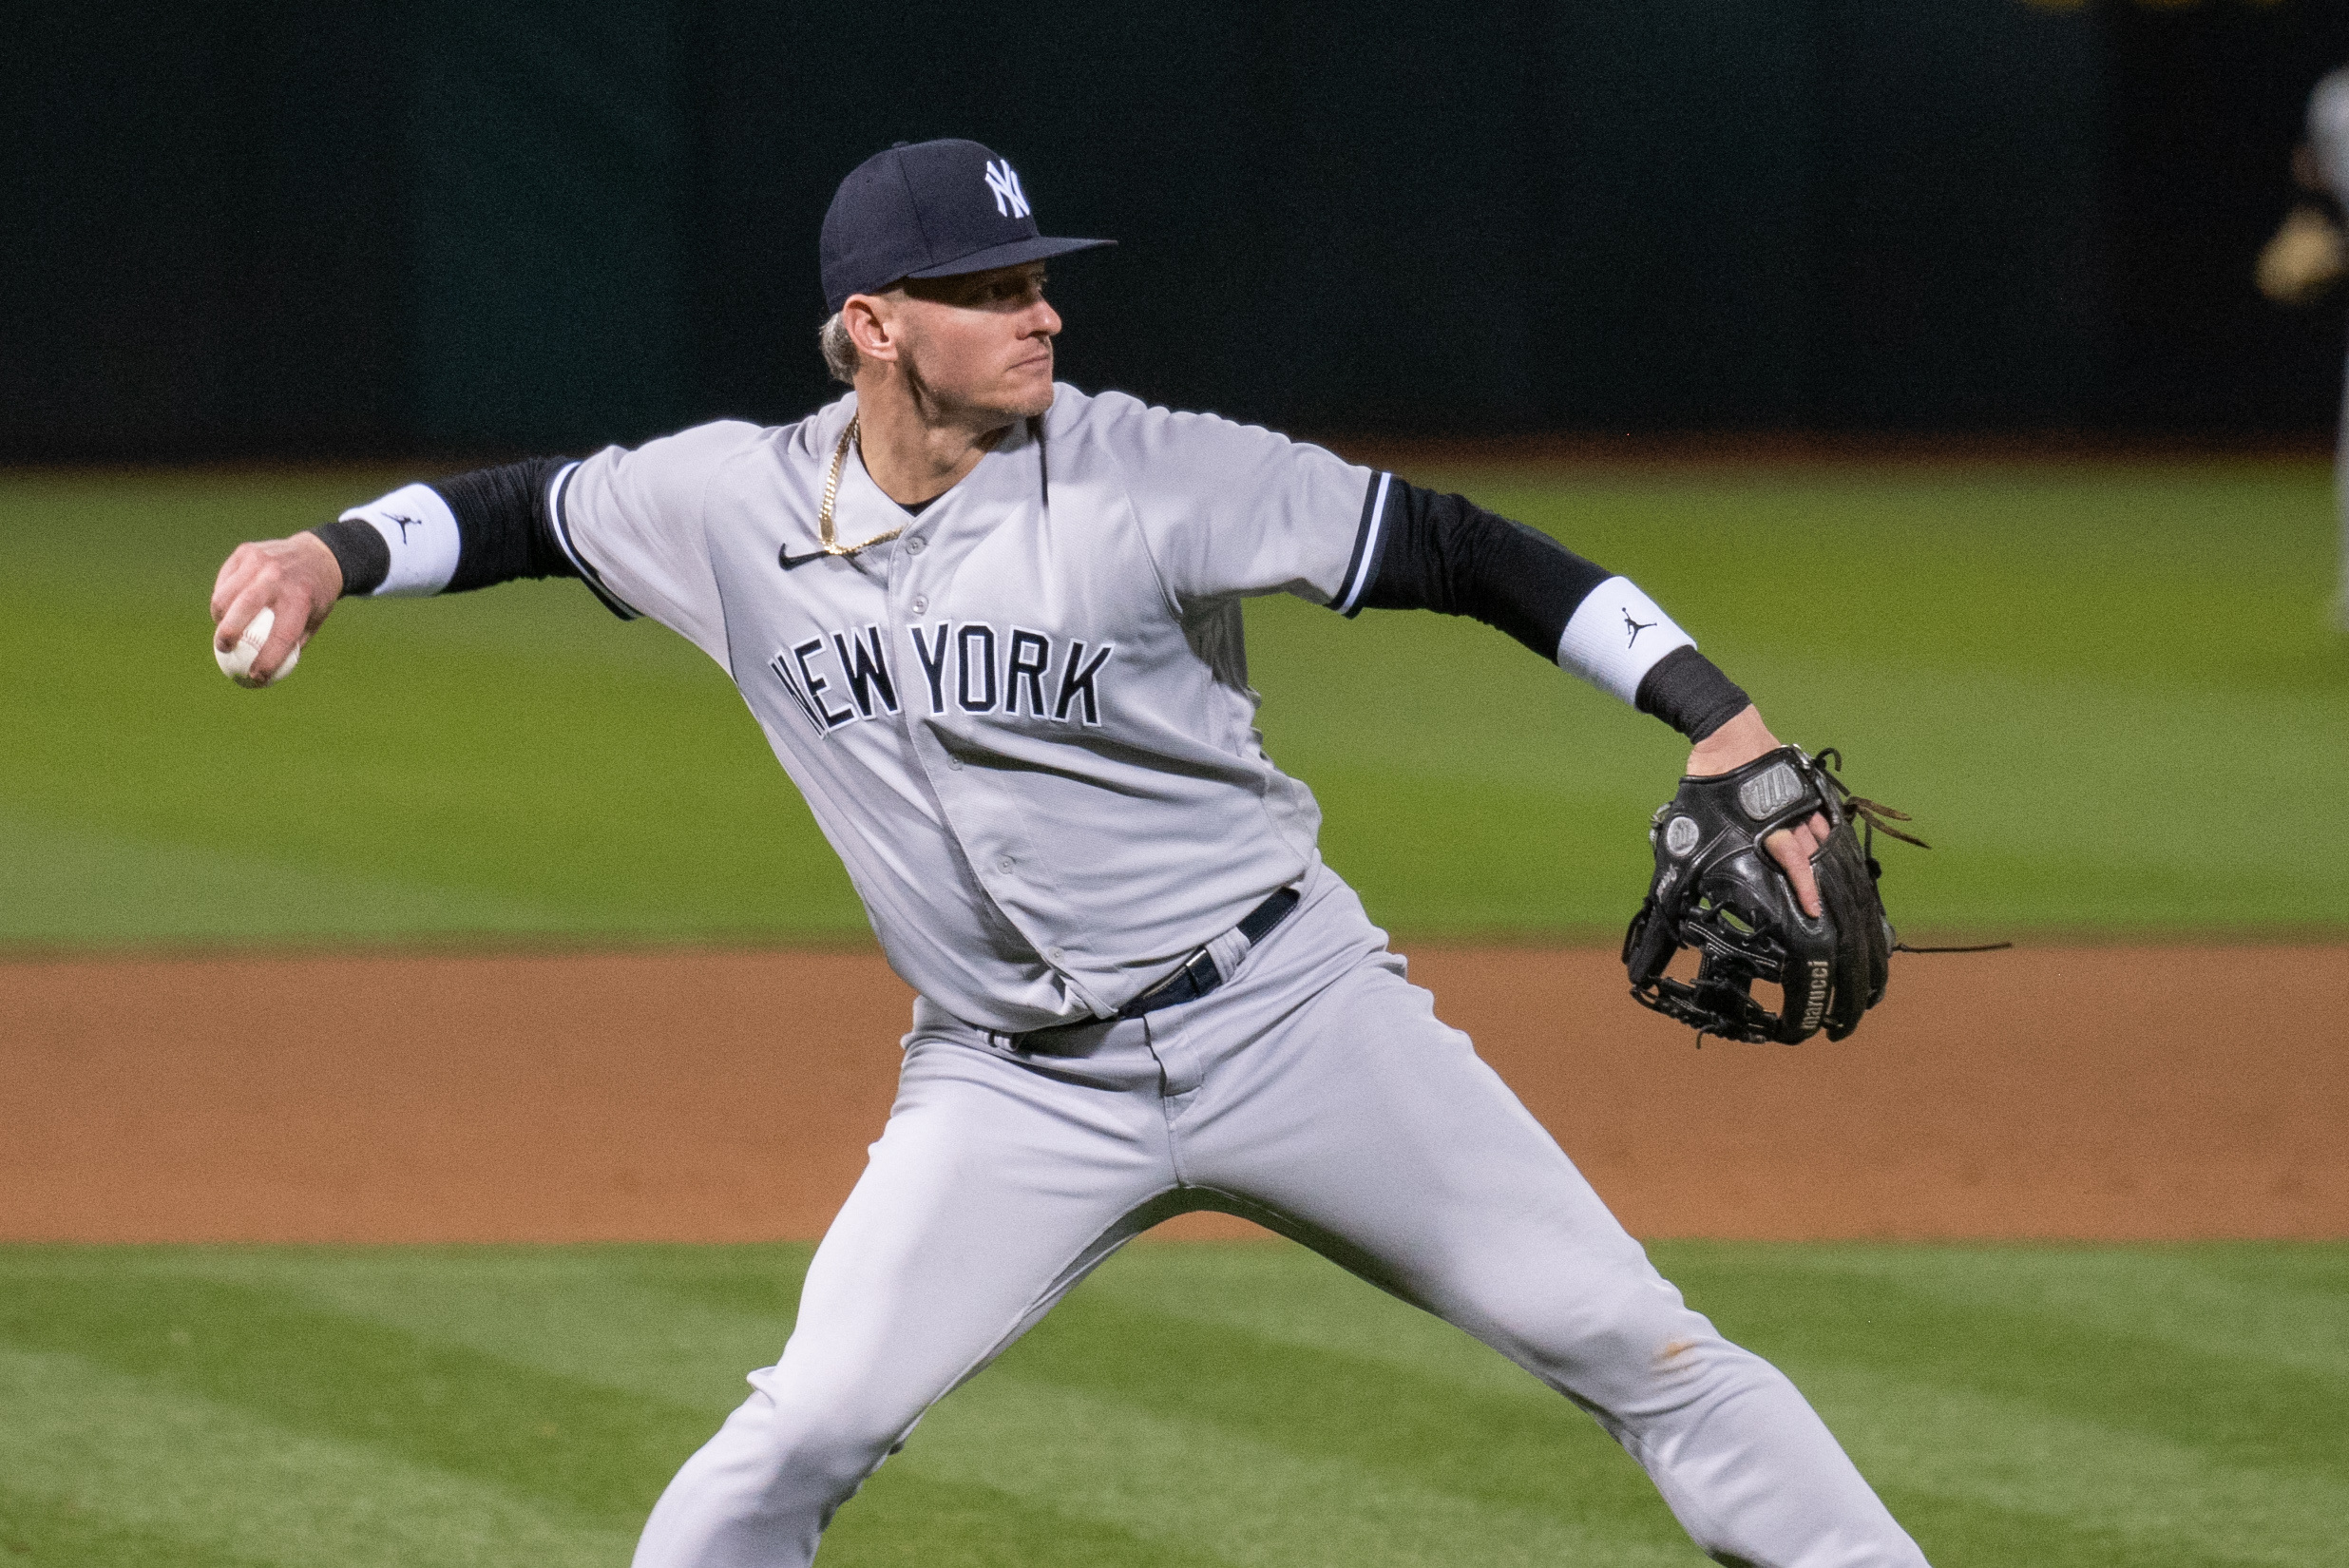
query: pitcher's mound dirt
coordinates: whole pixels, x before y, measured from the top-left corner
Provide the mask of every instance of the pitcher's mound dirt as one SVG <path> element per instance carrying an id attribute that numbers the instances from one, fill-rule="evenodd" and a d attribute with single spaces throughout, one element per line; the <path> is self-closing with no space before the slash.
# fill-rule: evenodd
<path id="1" fill-rule="evenodd" d="M 787 952 L 478 958 L 379 957 L 0 964 L 0 1238 L 126 1241 L 727 1240 L 816 1235 L 845 1195 L 887 1113 L 909 995 L 874 956 Z M 2349 947 L 2059 948 L 1899 962 L 1892 996 L 1852 1041 L 1788 1048 L 1707 1043 L 1631 1004 L 1613 955 L 1595 951 L 1426 950 L 1412 966 L 1638 1234 L 1732 1237 L 2336 1237 L 2349 1235 L 2349 1026 L 2308 1018 L 2303 999 L 2349 996 Z M 1171 1233 L 1245 1234 L 1240 1222 L 1192 1215 Z"/>

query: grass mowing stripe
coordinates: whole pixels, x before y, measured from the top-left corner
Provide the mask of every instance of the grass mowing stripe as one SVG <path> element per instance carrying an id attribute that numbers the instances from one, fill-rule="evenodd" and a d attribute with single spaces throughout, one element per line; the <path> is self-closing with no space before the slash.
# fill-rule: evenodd
<path id="1" fill-rule="evenodd" d="M 1043 1500 L 1016 1496 L 996 1487 L 926 1476 L 900 1460 L 886 1466 L 837 1516 L 824 1538 L 819 1558 L 822 1568 L 1225 1568 L 1227 1559 L 1176 1541 L 1146 1538 L 1111 1522 L 1070 1513 Z"/>
<path id="2" fill-rule="evenodd" d="M 1268 1242 L 1225 1246 L 1145 1243 L 1125 1249 L 1083 1286 L 1075 1299 L 1107 1301 L 1164 1316 L 1174 1325 L 1196 1324 L 1243 1331 L 1267 1342 L 1380 1364 L 1486 1398 L 1511 1398 L 1546 1408 L 1559 1397 L 1495 1351 L 1442 1320 L 1377 1291 L 1298 1245 Z M 1173 1325 L 1169 1335 L 1181 1336 L 1187 1330 Z"/>
<path id="3" fill-rule="evenodd" d="M 1471 1342 L 1461 1343 L 1516 1381 L 1506 1393 L 1462 1393 L 1445 1384 L 1329 1355 L 1306 1358 L 1240 1330 L 1211 1331 L 1135 1310 L 1088 1286 L 984 1382 L 1038 1370 L 1052 1382 L 1082 1382 L 1117 1359 L 1120 1342 L 1136 1362 L 1125 1401 L 1167 1416 L 1162 1401 L 1182 1403 L 1188 1429 L 1217 1431 L 1287 1455 L 1301 1445 L 1374 1488 L 1409 1484 L 1422 1494 L 1516 1501 L 1530 1515 L 1579 1523 L 1614 1539 L 1614 1509 L 1648 1519 L 1663 1543 L 1677 1536 L 1638 1470 L 1579 1413 Z M 324 1258 L 261 1252 L 204 1253 L 169 1266 L 276 1288 L 441 1344 L 455 1344 L 568 1378 L 606 1377 L 644 1390 L 681 1394 L 690 1360 L 715 1363 L 690 1375 L 690 1386 L 710 1388 L 708 1426 L 741 1394 L 740 1373 L 779 1349 L 805 1249 L 577 1249 L 534 1253 L 353 1254 Z M 1183 1259 L 1256 1274 L 1255 1293 L 1276 1309 L 1282 1288 L 1311 1277 L 1331 1286 L 1338 1317 L 1390 1328 L 1399 1316 L 1458 1340 L 1457 1332 L 1354 1281 L 1302 1249 L 1159 1249 L 1184 1276 Z M 923 1520 L 934 1501 L 953 1512 L 968 1503 L 930 1499 L 923 1487 L 991 1484 L 900 1463 L 888 1467 L 843 1520 L 855 1541 L 955 1540 L 962 1525 L 938 1538 Z M 1190 1549 L 1159 1537 L 1156 1545 L 1118 1544 L 1126 1520 L 1038 1520 L 1034 1527 L 1096 1541 L 1099 1561 L 1151 1561 Z M 1152 1459 L 1117 1448 L 1093 1467 L 1187 1493 L 1188 1480 L 1151 1473 Z M 984 1425 L 990 1397 L 974 1385 L 941 1410 L 973 1405 Z M 1183 1399 L 1182 1390 L 1204 1376 L 1213 1383 L 1213 1399 Z M 1365 1425 L 1384 1435 L 1369 1444 L 1348 1442 L 1344 1428 Z M 1057 1502 L 1031 1488 L 1022 1508 Z"/>
<path id="4" fill-rule="evenodd" d="M 1993 1397 L 1897 1374 L 1840 1366 L 1802 1368 L 1797 1377 L 1868 1477 L 1887 1488 L 2051 1519 L 2066 1529 L 2118 1537 L 2135 1543 L 2138 1562 L 2164 1562 L 2168 1551 L 2224 1562 L 2298 1567 L 2339 1561 L 2342 1520 L 2349 1520 L 2349 1482 L 2297 1467 L 2267 1469 L 2224 1463 L 2205 1449 L 2143 1434 L 2126 1425 L 2053 1414 L 2023 1397 Z"/>
<path id="5" fill-rule="evenodd" d="M 2268 1363 L 2242 1354 L 2210 1354 L 2057 1313 L 1977 1300 L 1958 1303 L 1912 1287 L 1900 1275 L 1812 1277 L 1803 1290 L 1786 1289 L 1792 1272 L 1765 1264 L 1740 1272 L 1733 1265 L 1696 1270 L 1681 1281 L 1701 1310 L 1707 1297 L 1727 1297 L 1739 1304 L 1718 1327 L 1804 1380 L 1804 1368 L 1861 1368 L 1910 1378 L 1951 1391 L 2029 1406 L 2049 1418 L 2108 1427 L 2205 1455 L 2213 1463 L 2306 1474 L 2312 1481 L 2349 1474 L 2349 1425 L 2339 1413 L 2349 1406 L 2349 1379 Z"/>
<path id="6" fill-rule="evenodd" d="M 1693 1560 L 1656 1500 L 1610 1448 L 1623 1489 L 1589 1487 L 1535 1444 L 1493 1443 L 1556 1401 L 1495 1355 L 1291 1246 L 1129 1248 L 995 1368 L 942 1405 L 841 1520 L 826 1562 L 976 1561 L 1124 1565 L 1351 1561 Z M 2299 1458 L 2262 1463 L 2230 1437 L 2217 1451 L 2176 1430 L 2174 1405 L 2200 1406 L 2207 1377 L 2233 1375 L 2227 1322 L 2304 1355 L 2249 1356 L 2262 1374 L 2298 1369 L 2327 1383 L 2349 1288 L 2349 1247 L 2033 1248 L 1798 1247 L 1669 1242 L 1652 1251 L 1699 1308 L 1793 1371 L 1898 1512 L 1946 1568 L 2030 1561 L 2161 1568 L 2331 1562 L 2349 1487 Z M 138 1342 L 109 1366 L 16 1352 L 5 1364 L 44 1366 L 60 1394 L 37 1399 L 0 1372 L 0 1473 L 20 1496 L 0 1505 L 43 1530 L 75 1518 L 59 1478 L 85 1477 L 104 1500 L 139 1484 L 158 1411 L 198 1408 L 290 1458 L 307 1507 L 349 1490 L 356 1507 L 414 1516 L 410 1568 L 482 1559 L 480 1507 L 524 1510 L 539 1529 L 564 1530 L 573 1482 L 560 1476 L 494 1483 L 439 1467 L 441 1412 L 417 1396 L 415 1373 L 609 1390 L 613 1428 L 673 1420 L 678 1445 L 633 1459 L 646 1499 L 741 1393 L 740 1373 L 780 1344 L 805 1248 L 0 1249 L 0 1312 L 96 1319 L 62 1332 Z M 283 1514 L 289 1486 L 270 1465 L 240 1466 L 232 1451 L 204 1489 L 167 1476 L 162 1501 L 89 1516 L 105 1541 L 155 1531 L 157 1561 L 257 1546 L 219 1520 Z M 277 1375 L 282 1341 L 359 1318 L 361 1381 L 388 1363 L 393 1417 L 411 1429 L 390 1445 L 312 1425 L 305 1395 L 247 1396 Z M 152 1362 L 171 1325 L 155 1312 L 191 1286 L 231 1317 L 275 1301 L 221 1399 Z M 1564 1503 L 1524 1508 L 1460 1495 L 1461 1476 L 1530 1495 L 1551 1482 Z M 518 1464 L 565 1468 L 574 1456 L 511 1430 Z M 2273 1425 L 2338 1428 L 2335 1411 L 2283 1404 Z M 634 1503 L 602 1521 L 617 1562 L 640 1520 Z M 291 1377 L 316 1383 L 319 1350 L 295 1343 Z M 2173 1342 L 2192 1376 L 2160 1383 Z M 2220 1402 L 2223 1428 L 2259 1415 Z M 130 1304 L 109 1317 L 91 1304 L 108 1292 Z M 447 1549 L 417 1533 L 446 1518 Z"/>
<path id="7" fill-rule="evenodd" d="M 802 1246 L 407 1250 L 289 1253 L 272 1250 L 207 1249 L 150 1253 L 146 1271 L 265 1290 L 322 1310 L 579 1385 L 636 1395 L 701 1413 L 709 1430 L 747 1394 L 743 1375 L 776 1359 L 790 1331 L 798 1287 L 812 1249 Z"/>
<path id="8" fill-rule="evenodd" d="M 134 1532 L 218 1556 L 293 1568 L 474 1568 L 604 1566 L 624 1560 L 635 1533 L 548 1517 L 496 1485 L 399 1459 L 373 1445 L 349 1444 L 281 1426 L 158 1380 L 105 1369 L 74 1356 L 0 1349 L 0 1459 L 10 1493 L 92 1520 L 108 1533 Z M 151 1561 L 184 1560 L 170 1552 Z"/>
<path id="9" fill-rule="evenodd" d="M 1136 1401 L 1172 1397 L 1194 1406 L 1226 1401 L 1241 1421 L 1267 1421 L 1279 1440 L 1316 1434 L 1315 1388 L 1385 1384 L 1363 1360 L 1393 1366 L 1440 1388 L 1395 1397 L 1400 1407 L 1448 1402 L 1459 1389 L 1499 1411 L 1535 1405 L 1545 1422 L 1558 1407 L 1554 1396 L 1456 1331 L 1372 1291 L 1301 1250 L 1285 1246 L 1197 1250 L 1143 1246 L 1122 1253 L 1003 1364 L 1051 1380 L 1130 1379 Z M 1932 1297 L 1936 1279 L 1963 1276 L 1967 1256 L 1935 1249 L 1736 1248 L 1676 1243 L 1657 1249 L 1664 1267 L 1693 1288 L 1699 1307 L 1738 1304 L 1724 1325 L 1812 1379 L 1814 1367 L 1853 1353 L 1907 1366 L 1918 1342 L 1961 1342 L 1953 1354 L 1961 1369 L 2019 1360 L 2006 1381 L 2035 1400 L 2041 1392 L 2032 1369 L 2050 1361 L 2072 1369 L 2072 1405 L 2101 1420 L 2117 1399 L 2127 1410 L 2137 1370 L 2148 1351 L 2128 1323 L 2168 1293 L 2161 1280 L 2116 1270 L 2142 1262 L 2140 1253 L 2073 1249 L 1980 1250 L 1984 1268 L 2084 1278 L 2074 1291 L 2107 1301 L 2110 1323 L 2058 1310 L 2052 1320 L 2087 1335 L 2030 1342 L 1997 1327 L 2017 1311 L 2042 1321 L 2051 1314 L 2027 1290 L 1988 1288 L 1944 1313 L 1884 1314 L 1866 1272 L 1876 1270 L 1907 1293 Z M 602 1340 L 535 1312 L 524 1268 L 510 1259 L 477 1260 L 470 1291 L 437 1292 L 441 1299 L 473 1298 L 482 1319 L 514 1355 L 540 1344 L 543 1356 L 572 1364 L 621 1363 L 669 1327 L 692 1324 L 682 1337 L 731 1346 L 716 1380 L 730 1404 L 740 1369 L 771 1353 L 786 1324 L 780 1310 L 805 1252 L 733 1248 L 714 1258 L 647 1250 L 618 1254 L 646 1289 L 594 1287 L 626 1316 L 628 1329 Z M 370 1310 L 417 1329 L 441 1310 L 421 1274 L 361 1257 L 339 1266 L 371 1270 Z M 1545 1485 L 1541 1458 L 1462 1463 L 1471 1482 L 1514 1474 L 1526 1496 Z M 2219 1375 L 2218 1407 L 2260 1424 L 2263 1382 L 2230 1404 L 2231 1363 L 2202 1363 L 2199 1370 Z M 1298 1396 L 1298 1412 L 1260 1406 L 1253 1375 L 1232 1376 L 1259 1357 L 1272 1367 L 1271 1386 Z M 2315 1298 L 2275 1306 L 2275 1331 L 2323 1332 Z M 530 1257 L 526 1273 L 610 1270 L 600 1254 Z M 1425 1423 L 1426 1463 L 1444 1472 L 1451 1421 Z M 1626 1495 L 1644 1498 L 1644 1484 L 1610 1446 L 1602 1452 Z M 1285 1371 L 1269 1344 L 1296 1345 L 1303 1356 Z M 2184 1268 L 2210 1255 L 2198 1249 L 2156 1257 Z M 1880 1333 L 1853 1333 L 1843 1316 L 1875 1318 Z M 2162 1385 L 2199 1410 L 2201 1387 Z M 1484 1431 L 1487 1422 L 1474 1413 L 1458 1419 L 1459 1431 Z M 1252 1335 L 1195 1333 L 1200 1321 Z M 363 1304 L 344 1286 L 334 1298 L 348 1310 Z M 551 1302 L 566 1288 L 548 1278 L 543 1287 Z M 2274 1249 L 2247 1249 L 2245 1267 Z M 1423 1463 L 1399 1452 L 1397 1463 L 1415 1469 Z"/>
<path id="10" fill-rule="evenodd" d="M 2330 641 L 2319 614 L 2332 578 L 2336 532 L 2328 473 L 2314 466 L 2249 473 L 2214 465 L 2172 465 L 2131 470 L 1979 469 L 1965 473 L 1749 475 L 1707 482 L 1682 474 L 1625 485 L 1569 481 L 1492 491 L 1493 500 L 1652 587 L 1674 612 L 1770 639 L 1840 650 L 1925 650 L 1984 665 L 2257 676 L 2293 668 Z M 1746 603 L 1764 585 L 1808 588 L 1805 602 L 1835 601 L 1833 618 L 1756 620 Z"/>
<path id="11" fill-rule="evenodd" d="M 795 1315 L 801 1286 L 816 1248 L 808 1243 L 767 1243 L 685 1250 L 668 1247 L 648 1247 L 623 1252 L 627 1278 L 634 1287 L 713 1311 L 747 1315 L 764 1321 L 777 1320 L 787 1333 Z"/>
<path id="12" fill-rule="evenodd" d="M 2336 1323 L 2343 1307 L 2349 1305 L 2349 1241 L 2290 1246 L 2251 1243 L 2177 1249 L 2192 1257 L 2198 1267 L 2214 1279 L 2235 1282 L 2254 1291 L 2270 1289 L 2301 1292 L 2328 1300 Z"/>
<path id="13" fill-rule="evenodd" d="M 72 1498 L 18 1491 L 0 1479 L 0 1560 L 29 1568 L 149 1568 L 167 1563 L 173 1568 L 268 1568 L 268 1559 L 198 1541 L 167 1530 L 124 1524 L 92 1513 L 89 1506 Z"/>
<path id="14" fill-rule="evenodd" d="M 2139 1346 L 2168 1346 L 2221 1367 L 2239 1360 L 2307 1374 L 2339 1385 L 2349 1381 L 2349 1246 L 2287 1247 L 2271 1244 L 2241 1249 L 2206 1246 L 2150 1249 L 1919 1248 L 1892 1254 L 1880 1249 L 1819 1248 L 1775 1253 L 1776 1269 L 1833 1290 L 1840 1275 L 1882 1280 L 1962 1310 L 2027 1311 Z M 2313 1272 L 2287 1267 L 2296 1261 L 2321 1266 Z"/>
<path id="15" fill-rule="evenodd" d="M 2014 1568 L 2017 1565 L 2057 1565 L 2061 1568 L 2239 1568 L 2248 1559 L 2235 1555 L 2211 1555 L 2171 1540 L 2150 1541 L 2131 1534 L 2080 1527 L 2046 1514 L 1997 1506 L 1977 1499 L 1958 1498 L 1884 1483 L 1878 1479 L 1879 1494 L 1938 1568 Z"/>
<path id="16" fill-rule="evenodd" d="M 1232 1434 L 1269 1451 L 1387 1474 L 1391 1482 L 1564 1521 L 1578 1527 L 1607 1529 L 1663 1510 L 1643 1472 L 1587 1415 L 1555 1393 L 1537 1403 L 1508 1393 L 1490 1395 L 1375 1361 L 1174 1318 L 1104 1298 L 1074 1297 L 1002 1361 L 1005 1374 Z"/>
<path id="17" fill-rule="evenodd" d="M 666 1476 L 709 1435 L 705 1414 L 659 1401 L 592 1387 L 247 1287 L 145 1275 L 107 1281 L 18 1272 L 0 1300 L 0 1344 L 84 1358 L 152 1387 L 176 1389 L 248 1411 L 258 1420 L 496 1486 L 584 1522 L 621 1530 L 640 1523 Z"/>
<path id="18" fill-rule="evenodd" d="M 146 1271 L 272 1291 L 429 1340 L 586 1385 L 621 1389 L 702 1411 L 704 1437 L 744 1394 L 742 1373 L 778 1354 L 811 1248 L 772 1246 L 719 1248 L 611 1248 L 303 1252 L 238 1249 L 150 1252 Z M 1213 1568 L 1220 1560 L 979 1485 L 939 1480 L 895 1464 L 870 1485 L 828 1536 L 823 1558 L 828 1566 L 925 1564 L 944 1559 L 988 1568 Z M 57 1269 L 87 1271 L 106 1254 L 77 1251 L 53 1260 Z"/>
<path id="19" fill-rule="evenodd" d="M 1658 1501 L 1639 1516 L 1585 1521 L 1479 1502 L 1344 1461 L 1299 1455 L 1213 1423 L 1168 1417 L 1136 1405 L 1033 1383 L 1004 1370 L 986 1373 L 933 1411 L 898 1461 L 928 1475 L 990 1486 L 1252 1568 L 1451 1568 L 1465 1561 L 1495 1568 L 1587 1564 L 1594 1568 L 1683 1567 L 1691 1556 Z"/>
<path id="20" fill-rule="evenodd" d="M 487 889 L 427 886 L 386 878 L 340 875 L 318 866 L 279 863 L 258 855 L 32 822 L 26 817 L 0 815 L 0 839 L 9 849 L 0 861 L 0 939 L 86 944 L 275 939 L 303 942 L 330 934 L 365 938 L 478 930 L 542 931 L 559 925 L 559 912 Z"/>

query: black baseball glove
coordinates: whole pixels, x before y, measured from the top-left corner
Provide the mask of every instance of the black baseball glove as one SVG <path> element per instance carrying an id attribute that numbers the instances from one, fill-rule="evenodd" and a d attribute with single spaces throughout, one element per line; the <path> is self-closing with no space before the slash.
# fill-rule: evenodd
<path id="1" fill-rule="evenodd" d="M 1884 994 L 1896 939 L 1877 889 L 1881 869 L 1872 853 L 1874 830 L 1923 846 L 1886 822 L 1907 816 L 1852 794 L 1824 760 L 1841 769 L 1841 754 L 1825 749 L 1815 759 L 1794 746 L 1783 746 L 1726 774 L 1682 779 L 1676 795 L 1654 813 L 1651 830 L 1656 867 L 1648 895 L 1627 930 L 1623 953 L 1634 999 L 1706 1034 L 1752 1042 L 1801 1043 L 1824 1026 L 1830 1041 L 1847 1037 Z M 1787 875 L 1761 846 L 1766 837 L 1815 814 L 1824 815 L 1831 830 L 1812 862 L 1824 914 L 1816 920 L 1803 911 Z M 1681 947 L 1696 947 L 1701 958 L 1692 983 L 1669 978 L 1664 971 Z M 1774 1012 L 1750 994 L 1756 979 L 1778 985 L 1783 1002 Z M 1864 848 L 1853 826 L 1856 819 L 1869 834 Z"/>

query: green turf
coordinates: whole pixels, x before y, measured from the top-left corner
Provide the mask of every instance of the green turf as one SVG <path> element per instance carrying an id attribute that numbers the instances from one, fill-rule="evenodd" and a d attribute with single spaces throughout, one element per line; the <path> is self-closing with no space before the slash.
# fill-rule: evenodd
<path id="1" fill-rule="evenodd" d="M 743 1393 L 739 1375 L 780 1348 L 804 1248 L 337 1250 L 0 1248 L 0 1560 L 50 1565 L 618 1564 L 659 1486 Z M 1699 1561 L 1633 1463 L 1583 1416 L 1483 1348 L 1286 1244 L 1129 1249 L 990 1370 L 941 1405 L 836 1523 L 824 1563 L 1296 1568 L 1416 1564 L 1661 1565 Z M 2349 1476 L 2349 1245 L 2161 1248 L 1791 1246 L 1671 1243 L 1653 1250 L 1697 1308 L 1793 1375 L 1938 1565 L 2182 1568 L 2335 1563 Z"/>
<path id="2" fill-rule="evenodd" d="M 243 694 L 211 669 L 202 606 L 217 562 L 236 539 L 291 531 L 390 483 L 388 474 L 0 478 L 0 944 L 66 945 L 409 938 L 492 932 L 583 939 L 864 940 L 865 925 L 844 877 L 720 672 L 678 638 L 614 621 L 573 583 L 522 584 L 448 600 L 345 605 L 287 685 Z M 2328 476 L 2311 463 L 2119 468 L 1788 471 L 1556 481 L 1433 474 L 1636 577 L 1697 633 L 1787 737 L 1843 746 L 1862 790 L 1913 811 L 1936 851 L 1889 852 L 1894 910 L 1911 931 L 2299 931 L 2349 927 L 2349 844 L 2328 805 L 2349 766 L 2349 644 L 2320 615 L 2336 568 Z M 1573 683 L 1489 629 L 1424 615 L 1372 614 L 1351 623 L 1287 599 L 1251 605 L 1251 661 L 1270 749 L 1324 799 L 1327 852 L 1386 924 L 1412 935 L 1590 935 L 1616 927 L 1646 881 L 1641 829 L 1683 755 L 1668 731 Z"/>

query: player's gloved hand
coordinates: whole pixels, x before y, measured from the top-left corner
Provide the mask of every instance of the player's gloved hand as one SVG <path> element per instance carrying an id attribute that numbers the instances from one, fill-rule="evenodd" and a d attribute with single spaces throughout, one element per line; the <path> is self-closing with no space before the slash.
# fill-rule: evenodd
<path id="1" fill-rule="evenodd" d="M 1647 898 L 1627 931 L 1623 954 L 1635 1000 L 1707 1033 L 1755 1042 L 1801 1042 L 1824 1026 L 1831 1041 L 1845 1038 L 1884 993 L 1895 938 L 1876 888 L 1881 869 L 1855 832 L 1854 819 L 1916 843 L 1884 821 L 1906 817 L 1851 794 L 1825 764 L 1794 747 L 1781 745 L 1724 774 L 1683 776 L 1677 794 L 1655 813 L 1650 832 L 1657 865 Z M 1809 851 L 1799 863 L 1816 884 L 1816 902 L 1799 896 L 1793 875 L 1765 846 Z M 1664 971 L 1682 946 L 1697 948 L 1700 964 L 1693 982 L 1671 979 Z M 1775 1011 L 1750 994 L 1756 979 L 1778 985 L 1783 998 Z"/>
<path id="2" fill-rule="evenodd" d="M 220 569 L 210 602 L 217 648 L 224 652 L 234 648 L 248 624 L 266 607 L 276 616 L 269 638 L 250 666 L 257 684 L 272 679 L 287 658 L 319 627 L 340 595 L 343 585 L 342 568 L 334 554 L 315 533 L 303 532 L 290 538 L 239 545 Z"/>

